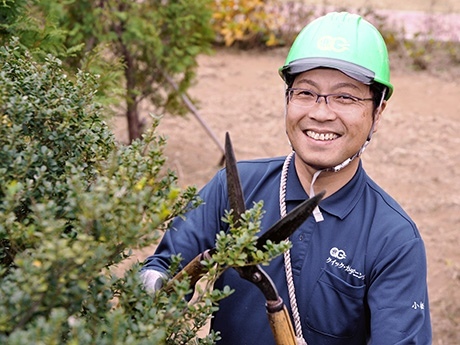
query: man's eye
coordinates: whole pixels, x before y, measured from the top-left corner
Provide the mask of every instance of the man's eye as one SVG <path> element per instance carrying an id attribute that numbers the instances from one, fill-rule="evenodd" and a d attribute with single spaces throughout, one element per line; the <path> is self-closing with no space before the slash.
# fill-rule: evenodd
<path id="1" fill-rule="evenodd" d="M 334 95 L 334 100 L 338 102 L 350 104 L 350 103 L 354 103 L 358 100 L 355 97 L 345 94 Z"/>
<path id="2" fill-rule="evenodd" d="M 298 92 L 298 96 L 303 97 L 314 97 L 314 95 L 311 91 L 307 90 L 302 90 Z"/>

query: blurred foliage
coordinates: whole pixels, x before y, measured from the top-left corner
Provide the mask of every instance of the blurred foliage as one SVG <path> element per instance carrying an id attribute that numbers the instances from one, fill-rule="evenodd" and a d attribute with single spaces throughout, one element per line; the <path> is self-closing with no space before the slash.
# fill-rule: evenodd
<path id="1" fill-rule="evenodd" d="M 73 34 L 68 36 L 67 46 L 74 46 L 83 42 L 85 47 L 83 52 L 91 51 L 96 47 L 104 47 L 106 51 L 104 61 L 118 60 L 123 64 L 124 78 L 124 109 L 128 123 L 130 141 L 139 138 L 144 129 L 144 124 L 139 113 L 139 105 L 144 100 L 155 106 L 155 113 L 168 112 L 174 114 L 185 114 L 188 110 L 181 101 L 180 94 L 187 91 L 194 79 L 197 63 L 196 59 L 199 54 L 210 53 L 214 35 L 209 24 L 211 13 L 209 6 L 210 0 L 150 1 L 110 0 L 98 2 L 88 0 L 84 1 L 73 1 L 66 6 L 66 14 L 59 24 Z M 76 60 L 81 61 L 84 55 L 76 54 Z"/>
<path id="2" fill-rule="evenodd" d="M 4 44 L 12 37 L 19 37 L 21 44 L 25 46 L 38 58 L 44 59 L 48 53 L 61 59 L 71 77 L 78 70 L 100 75 L 98 97 L 120 111 L 125 112 L 128 123 L 130 141 L 140 138 L 145 126 L 139 112 L 139 103 L 147 99 L 157 113 L 169 112 L 175 114 L 183 114 L 188 110 L 181 101 L 180 94 L 186 91 L 194 80 L 197 64 L 196 59 L 199 54 L 210 53 L 214 35 L 210 25 L 211 11 L 209 4 L 213 0 L 147 1 L 113 0 L 94 1 L 90 0 L 75 1 L 38 0 L 24 1 L 6 0 L 0 3 L 0 18 L 7 18 L 0 26 L 0 42 Z M 124 109 L 120 110 L 120 104 Z"/>
<path id="3" fill-rule="evenodd" d="M 277 34 L 279 30 L 281 17 L 276 10 L 276 2 L 268 0 L 216 0 L 212 2 L 213 15 L 212 18 L 212 25 L 216 35 L 216 42 L 225 44 L 225 46 L 231 46 L 236 44 L 241 47 L 250 48 L 262 45 L 271 46 L 279 45 Z"/>

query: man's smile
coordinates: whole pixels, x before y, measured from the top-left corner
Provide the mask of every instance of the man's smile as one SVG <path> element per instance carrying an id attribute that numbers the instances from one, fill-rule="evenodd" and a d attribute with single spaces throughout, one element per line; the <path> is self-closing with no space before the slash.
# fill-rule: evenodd
<path id="1" fill-rule="evenodd" d="M 304 132 L 307 136 L 313 139 L 321 141 L 330 141 L 335 139 L 339 137 L 340 136 L 334 133 L 318 133 L 311 130 L 308 130 Z"/>

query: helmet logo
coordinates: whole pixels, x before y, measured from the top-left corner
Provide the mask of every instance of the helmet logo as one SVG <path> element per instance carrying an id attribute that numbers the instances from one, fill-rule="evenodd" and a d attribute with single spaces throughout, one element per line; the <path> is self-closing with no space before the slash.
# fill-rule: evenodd
<path id="1" fill-rule="evenodd" d="M 322 50 L 338 52 L 338 53 L 343 52 L 349 49 L 350 44 L 348 42 L 344 37 L 323 36 L 318 39 L 317 44 L 318 49 Z"/>

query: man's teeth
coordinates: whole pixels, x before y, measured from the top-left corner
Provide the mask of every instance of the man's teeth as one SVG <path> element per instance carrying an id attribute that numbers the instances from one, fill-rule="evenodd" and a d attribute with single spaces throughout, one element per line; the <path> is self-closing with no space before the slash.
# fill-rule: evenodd
<path id="1" fill-rule="evenodd" d="M 311 131 L 306 131 L 307 136 L 308 136 L 316 140 L 326 141 L 335 139 L 339 136 L 337 134 L 331 133 L 318 133 Z"/>

